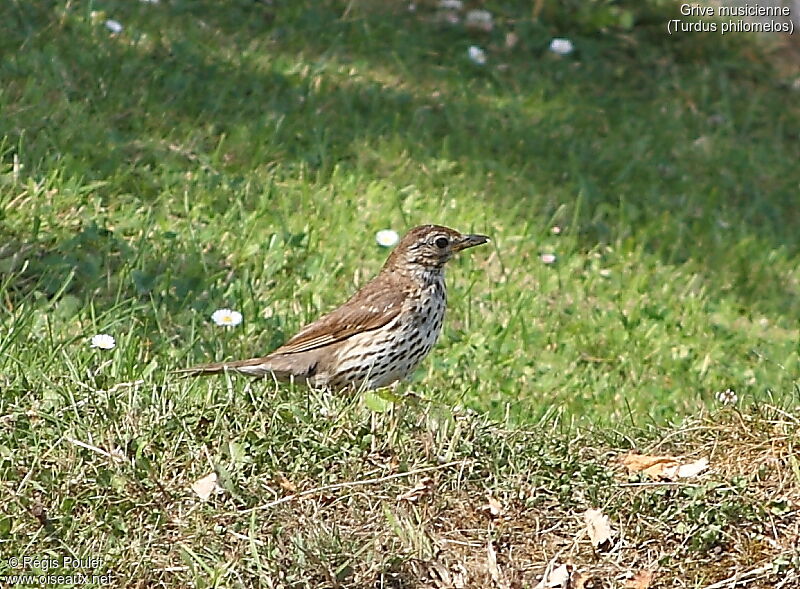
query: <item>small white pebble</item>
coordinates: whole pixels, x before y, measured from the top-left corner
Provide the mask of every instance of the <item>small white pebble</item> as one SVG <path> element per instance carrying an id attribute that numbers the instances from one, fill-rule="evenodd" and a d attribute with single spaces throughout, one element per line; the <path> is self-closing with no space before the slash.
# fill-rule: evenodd
<path id="1" fill-rule="evenodd" d="M 567 55 L 574 51 L 574 47 L 572 43 L 569 39 L 563 38 L 552 38 L 549 48 L 550 51 L 559 55 Z"/>
<path id="2" fill-rule="evenodd" d="M 723 391 L 718 391 L 715 395 L 717 401 L 724 405 L 733 405 L 738 401 L 738 397 L 736 393 L 733 389 L 728 388 Z"/>
<path id="3" fill-rule="evenodd" d="M 399 234 L 395 231 L 391 229 L 385 229 L 377 232 L 375 237 L 376 241 L 380 246 L 385 247 L 391 247 L 395 245 L 399 242 Z"/>
<path id="4" fill-rule="evenodd" d="M 505 37 L 505 46 L 507 49 L 511 49 L 515 47 L 519 41 L 519 37 L 516 33 L 512 32 L 508 32 Z"/>
<path id="5" fill-rule="evenodd" d="M 122 24 L 118 21 L 111 19 L 105 20 L 105 25 L 108 30 L 115 34 L 118 34 L 122 32 L 123 28 Z"/>
<path id="6" fill-rule="evenodd" d="M 470 60 L 479 65 L 485 65 L 487 61 L 486 53 L 479 47 L 475 46 L 470 46 L 468 50 L 468 56 Z"/>

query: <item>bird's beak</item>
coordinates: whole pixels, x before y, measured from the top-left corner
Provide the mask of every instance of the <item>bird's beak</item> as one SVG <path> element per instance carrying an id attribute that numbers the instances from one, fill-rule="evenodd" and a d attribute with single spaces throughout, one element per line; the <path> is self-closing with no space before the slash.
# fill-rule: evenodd
<path id="1" fill-rule="evenodd" d="M 489 237 L 484 235 L 470 234 L 461 236 L 461 239 L 453 244 L 452 249 L 457 252 L 468 248 L 484 244 L 490 241 Z"/>

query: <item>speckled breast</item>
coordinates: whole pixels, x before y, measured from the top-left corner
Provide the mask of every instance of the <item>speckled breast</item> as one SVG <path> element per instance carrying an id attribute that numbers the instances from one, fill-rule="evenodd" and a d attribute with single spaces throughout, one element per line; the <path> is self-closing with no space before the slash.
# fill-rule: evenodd
<path id="1" fill-rule="evenodd" d="M 419 290 L 420 296 L 406 298 L 402 310 L 392 321 L 378 329 L 352 337 L 340 351 L 337 369 L 330 377 L 329 384 L 335 388 L 351 385 L 371 389 L 387 386 L 410 375 L 419 365 L 432 348 L 441 332 L 446 306 L 446 294 L 443 276 L 439 280 L 434 279 L 424 288 Z"/>

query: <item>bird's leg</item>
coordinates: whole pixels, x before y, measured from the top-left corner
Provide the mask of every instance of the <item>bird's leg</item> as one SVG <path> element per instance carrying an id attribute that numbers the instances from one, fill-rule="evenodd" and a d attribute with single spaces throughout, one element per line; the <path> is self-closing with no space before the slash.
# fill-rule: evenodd
<path id="1" fill-rule="evenodd" d="M 398 400 L 411 400 L 418 401 L 422 399 L 421 395 L 417 393 L 411 388 L 408 380 L 402 379 L 394 382 L 388 387 L 391 391 L 391 395 Z M 398 390 L 402 388 L 402 390 Z"/>

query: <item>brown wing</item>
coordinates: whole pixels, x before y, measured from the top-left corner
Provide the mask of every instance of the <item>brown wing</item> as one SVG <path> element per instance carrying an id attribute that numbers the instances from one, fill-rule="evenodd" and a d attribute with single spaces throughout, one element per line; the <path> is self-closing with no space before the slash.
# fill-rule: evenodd
<path id="1" fill-rule="evenodd" d="M 389 323 L 400 313 L 406 294 L 403 289 L 395 285 L 387 285 L 381 281 L 373 281 L 365 286 L 343 305 L 308 325 L 270 355 L 299 353 L 336 343 L 357 334 L 377 329 Z"/>

